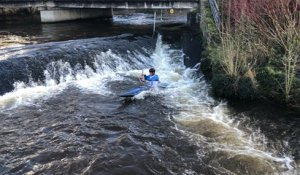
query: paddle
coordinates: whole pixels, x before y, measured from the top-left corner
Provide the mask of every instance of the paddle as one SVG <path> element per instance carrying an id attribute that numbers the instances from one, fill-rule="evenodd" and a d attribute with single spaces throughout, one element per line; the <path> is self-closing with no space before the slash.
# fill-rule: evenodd
<path id="1" fill-rule="evenodd" d="M 144 79 L 144 70 L 142 68 L 142 73 L 140 77 L 139 76 L 139 81 L 143 84 L 145 80 Z"/>

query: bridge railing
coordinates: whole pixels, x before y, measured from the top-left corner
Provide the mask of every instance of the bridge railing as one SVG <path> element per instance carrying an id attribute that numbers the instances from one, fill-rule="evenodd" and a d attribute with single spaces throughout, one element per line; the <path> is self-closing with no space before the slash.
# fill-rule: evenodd
<path id="1" fill-rule="evenodd" d="M 221 21 L 219 9 L 219 6 L 216 0 L 199 0 L 200 14 L 199 12 L 200 20 L 200 27 L 203 34 L 203 36 L 209 44 L 211 41 L 211 34 L 209 30 L 212 30 L 208 28 L 207 18 L 210 17 L 208 18 L 212 17 L 215 25 L 218 32 L 220 32 L 221 28 Z M 207 12 L 208 8 L 210 12 L 209 14 L 207 14 Z M 211 12 L 212 16 L 208 16 L 207 17 Z"/>
<path id="2" fill-rule="evenodd" d="M 205 20 L 206 16 L 205 11 L 205 7 L 204 0 L 199 0 L 200 2 L 200 6 L 199 4 L 200 9 L 199 9 L 200 11 L 199 16 L 200 14 L 199 20 L 200 18 L 200 28 L 203 34 L 203 37 L 207 39 L 208 41 L 209 39 L 208 31 L 207 29 L 207 25 Z"/>
<path id="3" fill-rule="evenodd" d="M 220 13 L 218 4 L 216 0 L 208 0 L 209 2 L 213 17 L 215 24 L 218 30 L 220 31 L 221 24 Z"/>

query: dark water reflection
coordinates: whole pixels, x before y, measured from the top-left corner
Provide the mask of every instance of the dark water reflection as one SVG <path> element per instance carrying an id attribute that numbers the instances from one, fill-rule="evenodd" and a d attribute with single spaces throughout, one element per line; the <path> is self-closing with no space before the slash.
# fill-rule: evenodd
<path id="1" fill-rule="evenodd" d="M 50 23 L 46 24 L 34 23 L 25 23 L 27 24 L 19 23 L 4 23 L 0 25 L 0 33 L 7 33 L 20 36 L 27 37 L 32 41 L 39 43 L 43 42 L 56 41 L 62 41 L 74 39 L 79 39 L 97 37 L 113 36 L 122 34 L 127 33 L 132 33 L 132 32 L 144 35 L 151 35 L 152 31 L 148 29 L 152 26 L 144 25 L 137 26 L 127 25 L 114 25 L 112 19 L 90 19 L 92 20 L 87 20 L 73 21 L 61 23 Z"/>
<path id="2" fill-rule="evenodd" d="M 0 130 L 1 136 L 0 153 L 2 162 L 7 166 L 1 168 L 0 174 L 51 174 L 55 172 L 63 174 L 172 174 L 172 171 L 181 174 L 190 169 L 195 169 L 199 171 L 209 173 L 204 167 L 200 168 L 201 162 L 196 155 L 197 147 L 192 144 L 174 128 L 174 124 L 164 116 L 172 110 L 160 103 L 159 97 L 150 97 L 140 101 L 126 102 L 119 98 L 112 98 L 95 94 L 86 94 L 75 88 L 68 88 L 60 95 L 52 98 L 40 106 L 24 107 L 18 109 L 16 113 L 1 114 L 2 121 Z"/>
<path id="3" fill-rule="evenodd" d="M 232 109 L 236 115 L 239 119 L 237 120 L 244 120 L 246 124 L 258 130 L 262 133 L 274 143 L 273 145 L 280 147 L 280 149 L 284 149 L 283 152 L 290 153 L 288 154 L 293 155 L 295 160 L 300 164 L 300 114 L 298 114 L 294 111 L 290 111 L 286 109 L 281 107 L 277 104 L 269 102 L 263 101 L 256 101 L 258 102 L 249 103 L 231 102 L 230 105 Z"/>

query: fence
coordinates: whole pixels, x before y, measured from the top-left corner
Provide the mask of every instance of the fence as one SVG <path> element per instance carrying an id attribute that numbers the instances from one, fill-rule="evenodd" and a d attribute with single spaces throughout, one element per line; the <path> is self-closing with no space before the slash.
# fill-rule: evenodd
<path id="1" fill-rule="evenodd" d="M 206 9 L 204 8 L 208 8 L 205 6 L 209 6 L 211 11 L 215 26 L 219 32 L 221 28 L 221 24 L 219 8 L 218 4 L 216 0 L 199 0 L 200 6 L 199 5 L 200 9 L 199 8 L 200 12 L 199 14 L 200 22 L 200 27 L 202 31 L 204 37 L 209 44 L 211 40 L 210 32 L 209 34 L 208 29 L 208 25 L 206 22 L 207 15 L 206 13 Z"/>
<path id="2" fill-rule="evenodd" d="M 220 15 L 219 8 L 218 4 L 216 0 L 208 0 L 209 2 L 210 8 L 212 12 L 213 18 L 216 26 L 219 31 L 220 31 L 221 24 Z"/>

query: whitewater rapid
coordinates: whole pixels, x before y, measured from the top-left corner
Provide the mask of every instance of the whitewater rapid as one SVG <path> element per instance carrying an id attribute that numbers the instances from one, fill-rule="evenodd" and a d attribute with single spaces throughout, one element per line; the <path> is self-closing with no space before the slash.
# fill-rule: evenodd
<path id="1" fill-rule="evenodd" d="M 148 68 L 155 67 L 160 78 L 161 82 L 168 84 L 167 88 L 158 92 L 154 91 L 145 92 L 131 99 L 140 103 L 151 97 L 162 97 L 162 103 L 173 111 L 165 115 L 169 121 L 175 124 L 174 128 L 190 139 L 189 142 L 198 146 L 197 156 L 201 160 L 205 160 L 204 162 L 217 173 L 234 174 L 242 174 L 247 173 L 252 174 L 273 173 L 290 174 L 297 173 L 297 165 L 292 156 L 279 147 L 270 142 L 266 136 L 257 129 L 247 125 L 248 121 L 235 116 L 231 112 L 226 102 L 217 100 L 212 97 L 210 90 L 210 86 L 203 78 L 198 66 L 191 68 L 184 67 L 184 53 L 180 50 L 172 48 L 170 45 L 163 43 L 161 35 L 158 35 L 155 48 L 154 50 L 142 47 L 149 55 L 131 50 L 126 51 L 126 58 L 131 60 L 124 60 L 124 53 L 120 54 L 116 50 L 112 49 L 105 51 L 99 52 L 93 56 L 93 67 L 87 64 L 83 66 L 79 64 L 72 67 L 69 62 L 60 60 L 49 63 L 43 73 L 45 77 L 44 81 L 36 82 L 30 79 L 29 83 L 19 82 L 14 82 L 14 90 L 5 94 L 0 97 L 0 109 L 2 113 L 8 113 L 22 107 L 39 106 L 46 102 L 53 97 L 57 97 L 71 87 L 79 89 L 82 93 L 91 94 L 97 94 L 108 97 L 112 96 L 118 98 L 120 91 L 111 91 L 111 82 L 125 82 L 134 86 L 139 83 L 137 79 L 142 71 L 147 72 Z M 186 169 L 186 174 L 198 174 L 195 170 Z"/>

